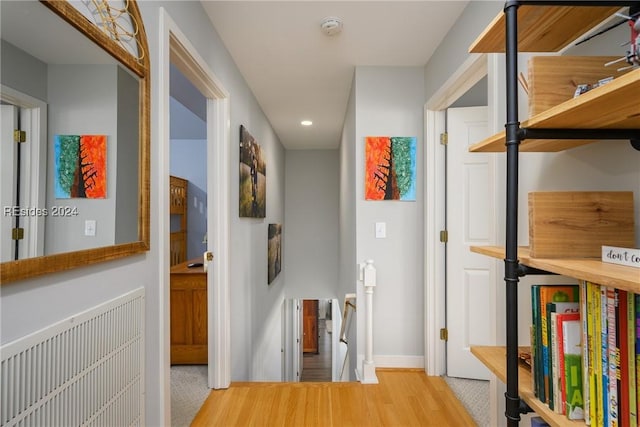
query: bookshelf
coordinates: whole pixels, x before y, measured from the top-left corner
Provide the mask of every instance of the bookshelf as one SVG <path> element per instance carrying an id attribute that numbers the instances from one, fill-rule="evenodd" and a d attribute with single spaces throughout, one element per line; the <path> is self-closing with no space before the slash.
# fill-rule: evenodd
<path id="1" fill-rule="evenodd" d="M 557 128 L 568 129 L 627 129 L 636 130 L 640 129 L 640 107 L 637 100 L 628 94 L 640 92 L 640 69 L 637 69 L 614 80 L 609 84 L 602 86 L 547 110 L 522 122 L 521 127 L 528 129 L 553 129 Z M 566 150 L 596 140 L 565 140 L 559 141 L 551 139 L 526 139 L 521 142 L 520 151 L 525 152 L 554 152 Z M 505 130 L 471 146 L 468 151 L 475 152 L 505 152 Z"/>
<path id="2" fill-rule="evenodd" d="M 550 410 L 548 406 L 540 401 L 534 394 L 532 387 L 532 378 L 531 373 L 528 367 L 520 365 L 518 368 L 519 384 L 519 392 L 520 396 L 534 411 L 545 419 L 551 426 L 558 427 L 576 427 L 585 426 L 584 422 L 568 420 L 565 415 L 558 414 Z M 492 346 L 472 346 L 471 351 L 486 367 L 502 381 L 506 383 L 505 366 L 506 347 Z M 528 349 L 528 347 L 520 347 L 520 350 Z"/>
<path id="3" fill-rule="evenodd" d="M 551 6 L 527 5 L 523 3 L 518 12 L 518 26 L 521 36 L 518 45 L 518 50 L 522 52 L 555 52 L 560 50 L 583 35 L 586 31 L 601 23 L 619 10 L 621 6 L 590 8 L 575 6 Z M 496 53 L 505 52 L 505 15 L 499 14 L 472 44 L 469 49 L 469 53 Z"/>
<path id="4" fill-rule="evenodd" d="M 518 247 L 518 257 L 521 264 L 544 271 L 604 285 L 635 293 L 640 293 L 640 269 L 602 262 L 598 259 L 593 258 L 557 259 L 545 259 L 533 258 L 529 256 L 529 249 L 525 247 Z M 470 251 L 499 259 L 504 259 L 505 255 L 504 247 L 494 246 L 472 246 Z"/>
<path id="5" fill-rule="evenodd" d="M 560 274 L 633 292 L 640 292 L 640 272 L 633 268 L 607 264 L 595 259 L 538 259 L 530 257 L 528 249 L 517 245 L 518 179 L 518 160 L 520 151 L 556 152 L 604 139 L 621 139 L 640 140 L 640 104 L 629 95 L 640 90 L 640 70 L 635 70 L 606 85 L 541 112 L 520 124 L 518 118 L 518 77 L 517 56 L 519 51 L 540 52 L 558 51 L 604 21 L 622 7 L 634 3 L 627 1 L 506 1 L 503 13 L 499 14 L 473 43 L 468 51 L 475 53 L 506 52 L 506 130 L 470 146 L 470 152 L 495 152 L 506 151 L 506 247 L 471 247 L 473 252 L 505 260 L 506 314 L 506 347 L 472 347 L 472 353 L 506 384 L 507 390 L 505 394 L 507 424 L 511 427 L 520 424 L 521 400 L 553 426 L 579 426 L 585 423 L 568 420 L 564 415 L 556 414 L 535 397 L 531 385 L 531 374 L 518 362 L 518 330 L 517 293 L 520 264 L 547 272 Z"/>

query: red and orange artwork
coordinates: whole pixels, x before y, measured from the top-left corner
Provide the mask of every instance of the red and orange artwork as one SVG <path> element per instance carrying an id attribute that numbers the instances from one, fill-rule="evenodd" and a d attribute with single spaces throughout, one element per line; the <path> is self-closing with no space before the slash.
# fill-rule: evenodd
<path id="1" fill-rule="evenodd" d="M 365 200 L 396 200 L 415 201 L 416 164 L 416 137 L 398 137 L 377 136 L 365 138 Z"/>
<path id="2" fill-rule="evenodd" d="M 55 135 L 54 147 L 55 155 L 55 198 L 106 198 L 106 147 L 107 137 L 103 135 Z"/>

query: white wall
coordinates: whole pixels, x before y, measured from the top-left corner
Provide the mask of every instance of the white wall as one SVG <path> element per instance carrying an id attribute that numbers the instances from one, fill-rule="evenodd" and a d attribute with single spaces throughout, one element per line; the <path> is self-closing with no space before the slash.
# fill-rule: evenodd
<path id="1" fill-rule="evenodd" d="M 339 150 L 286 150 L 285 215 L 283 247 L 284 251 L 283 263 L 286 267 L 286 298 L 322 299 L 335 297 L 338 280 L 339 210 Z"/>
<path id="2" fill-rule="evenodd" d="M 138 179 L 139 149 L 139 121 L 137 112 L 139 103 L 138 79 L 132 76 L 119 66 L 118 71 L 118 90 L 117 133 L 119 142 L 117 149 L 117 160 L 118 170 L 116 176 L 116 183 L 115 194 L 116 198 L 115 215 L 115 235 L 114 242 L 118 244 L 135 240 L 138 235 L 138 216 L 130 214 L 138 205 Z"/>
<path id="3" fill-rule="evenodd" d="M 46 216 L 45 221 L 45 254 L 52 254 L 82 249 L 111 245 L 115 242 L 116 173 L 118 138 L 117 116 L 118 110 L 118 68 L 114 65 L 59 65 L 49 64 L 48 69 L 48 170 L 46 207 L 59 206 L 77 208 L 77 215 L 69 216 Z M 107 170 L 106 199 L 88 199 L 80 198 L 56 199 L 54 190 L 55 158 L 53 143 L 55 135 L 107 135 Z M 85 220 L 96 220 L 96 236 L 84 236 Z M 137 240 L 136 233 L 130 241 Z M 102 83 L 96 85 L 96 78 Z"/>
<path id="4" fill-rule="evenodd" d="M 354 166 L 356 162 L 356 109 L 355 76 L 354 76 L 346 112 L 340 146 L 340 191 L 339 238 L 340 242 L 339 255 L 339 280 L 337 293 L 340 309 L 344 308 L 345 294 L 356 292 L 357 277 L 356 262 L 356 170 Z M 354 316 L 347 334 L 347 342 L 352 344 L 352 350 L 349 354 L 349 363 L 351 367 L 356 367 L 357 352 L 353 351 L 356 345 L 357 320 Z M 354 369 L 349 369 L 343 376 L 350 380 L 355 380 Z"/>
<path id="5" fill-rule="evenodd" d="M 0 53 L 1 57 L 0 64 L 0 74 L 2 77 L 2 83 L 18 91 L 29 95 L 41 100 L 46 100 L 47 96 L 47 64 L 41 61 L 28 53 L 1 39 L 1 45 Z"/>
<path id="6" fill-rule="evenodd" d="M 359 263 L 372 258 L 377 269 L 377 285 L 374 296 L 374 337 L 373 352 L 380 365 L 384 364 L 398 366 L 424 366 L 423 301 L 423 189 L 423 136 L 424 70 L 420 67 L 357 67 L 355 75 L 355 140 L 349 142 L 355 146 L 355 167 L 357 239 L 356 258 Z M 416 202 L 385 201 L 364 201 L 364 140 L 365 136 L 415 136 L 417 140 L 417 151 Z M 364 352 L 364 310 L 357 310 L 358 355 L 362 356 Z M 386 222 L 387 239 L 375 239 L 374 228 L 376 222 Z M 360 283 L 357 288 L 359 308 L 364 300 L 363 287 Z"/>
<path id="7" fill-rule="evenodd" d="M 485 28 L 498 14 L 504 6 L 504 1 L 494 1 L 474 0 L 469 3 L 427 63 L 424 70 L 425 80 L 425 92 L 427 101 L 459 67 L 469 56 L 468 49 L 471 44 Z"/>

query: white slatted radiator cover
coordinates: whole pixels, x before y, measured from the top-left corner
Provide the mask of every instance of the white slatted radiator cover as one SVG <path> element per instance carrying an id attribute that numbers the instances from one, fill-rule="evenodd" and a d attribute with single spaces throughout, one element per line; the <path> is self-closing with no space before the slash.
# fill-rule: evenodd
<path id="1" fill-rule="evenodd" d="M 0 347 L 0 426 L 131 426 L 144 425 L 144 290 L 140 288 L 27 336 Z"/>

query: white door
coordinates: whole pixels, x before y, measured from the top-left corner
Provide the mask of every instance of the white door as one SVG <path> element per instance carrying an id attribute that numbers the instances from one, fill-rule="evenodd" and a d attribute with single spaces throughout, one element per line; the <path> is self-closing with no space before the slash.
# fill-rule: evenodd
<path id="1" fill-rule="evenodd" d="M 490 287 L 492 262 L 488 257 L 472 253 L 468 247 L 475 245 L 488 245 L 492 243 L 493 234 L 493 160 L 490 154 L 468 153 L 468 146 L 488 136 L 487 119 L 487 107 L 449 108 L 447 115 L 448 144 L 447 149 L 447 221 L 448 239 L 446 254 L 446 318 L 448 334 L 447 351 L 447 376 L 480 379 L 489 379 L 489 370 L 470 353 L 470 345 L 488 345 L 490 341 L 490 328 L 491 306 Z"/>
<path id="2" fill-rule="evenodd" d="M 15 167 L 16 163 L 15 144 L 13 138 L 13 130 L 17 128 L 18 111 L 16 107 L 11 105 L 0 105 L 1 129 L 0 139 L 1 143 L 0 156 L 0 165 L 2 173 L 2 177 L 0 187 L 0 199 L 3 211 L 1 217 L 0 228 L 1 226 L 0 259 L 1 262 L 9 261 L 14 259 L 14 242 L 11 237 L 15 219 L 10 212 L 4 211 L 16 205 L 15 194 L 16 185 L 15 178 Z"/>

